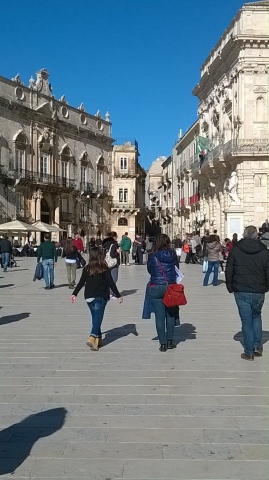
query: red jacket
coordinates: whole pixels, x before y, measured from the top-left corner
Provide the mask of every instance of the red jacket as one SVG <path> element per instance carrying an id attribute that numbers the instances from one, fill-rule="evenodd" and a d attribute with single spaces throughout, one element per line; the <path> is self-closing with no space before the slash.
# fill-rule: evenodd
<path id="1" fill-rule="evenodd" d="M 77 238 L 79 239 L 73 239 L 73 244 L 77 249 L 79 252 L 83 252 L 84 250 L 84 248 L 83 243 L 81 238 Z"/>

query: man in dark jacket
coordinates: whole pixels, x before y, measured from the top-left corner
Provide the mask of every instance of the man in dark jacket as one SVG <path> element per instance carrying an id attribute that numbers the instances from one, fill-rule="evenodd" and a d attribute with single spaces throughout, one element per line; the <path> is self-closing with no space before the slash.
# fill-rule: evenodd
<path id="1" fill-rule="evenodd" d="M 2 266 L 5 273 L 7 270 L 7 268 L 10 263 L 10 257 L 12 253 L 12 246 L 10 241 L 9 241 L 7 236 L 6 236 L 0 240 L 0 246 L 1 260 Z"/>
<path id="2" fill-rule="evenodd" d="M 45 289 L 48 290 L 54 288 L 54 268 L 57 264 L 57 253 L 56 248 L 54 243 L 50 241 L 50 236 L 46 233 L 44 236 L 44 242 L 42 242 L 38 250 L 37 259 L 38 263 L 42 257 L 43 273 L 46 286 Z"/>
<path id="3" fill-rule="evenodd" d="M 255 226 L 247 226 L 244 232 L 244 238 L 235 245 L 230 252 L 227 260 L 226 273 L 226 285 L 229 292 L 234 294 L 242 324 L 242 331 L 244 339 L 244 353 L 242 353 L 241 358 L 247 360 L 254 360 L 254 356 L 262 356 L 262 325 L 261 312 L 265 297 L 265 293 L 269 290 L 269 253 L 264 244 L 256 240 L 258 233 Z"/>

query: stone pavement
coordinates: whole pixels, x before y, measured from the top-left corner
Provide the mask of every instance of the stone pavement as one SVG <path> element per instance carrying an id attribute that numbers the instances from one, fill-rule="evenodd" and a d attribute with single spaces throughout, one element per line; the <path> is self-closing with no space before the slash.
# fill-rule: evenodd
<path id="1" fill-rule="evenodd" d="M 124 296 L 124 304 L 112 300 L 107 307 L 103 328 L 106 332 L 105 345 L 99 352 L 92 352 L 86 345 L 89 328 L 89 314 L 81 292 L 75 305 L 70 304 L 70 291 L 66 286 L 64 261 L 60 259 L 56 271 L 56 288 L 52 291 L 44 291 L 43 282 L 31 282 L 36 259 L 20 259 L 16 268 L 0 275 L 1 388 L 0 411 L 1 478 L 43 480 L 51 478 L 105 480 L 193 479 L 269 480 L 268 364 L 269 352 L 266 344 L 264 356 L 252 362 L 241 361 L 240 324 L 233 296 L 228 294 L 222 279 L 218 288 L 201 286 L 202 274 L 200 266 L 182 264 L 188 305 L 181 309 L 181 326 L 176 328 L 177 349 L 163 353 L 159 352 L 153 320 L 140 320 L 147 274 L 145 266 L 121 267 L 118 285 Z M 268 340 L 269 303 L 267 298 L 264 310 L 264 342 Z"/>

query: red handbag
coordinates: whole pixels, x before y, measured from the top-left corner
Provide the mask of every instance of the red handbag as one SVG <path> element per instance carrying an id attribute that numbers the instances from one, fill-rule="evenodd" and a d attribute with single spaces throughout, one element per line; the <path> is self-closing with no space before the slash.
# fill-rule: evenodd
<path id="1" fill-rule="evenodd" d="M 168 286 L 163 299 L 163 303 L 164 303 L 166 307 L 180 306 L 185 305 L 187 304 L 187 300 L 184 291 L 184 286 L 181 284 L 170 284 Z"/>
<path id="2" fill-rule="evenodd" d="M 187 300 L 184 291 L 184 286 L 181 284 L 168 284 L 168 282 L 164 272 L 160 261 L 158 260 L 161 272 L 167 284 L 167 289 L 164 295 L 163 299 L 163 303 L 164 303 L 166 307 L 170 307 L 186 305 L 187 304 Z"/>

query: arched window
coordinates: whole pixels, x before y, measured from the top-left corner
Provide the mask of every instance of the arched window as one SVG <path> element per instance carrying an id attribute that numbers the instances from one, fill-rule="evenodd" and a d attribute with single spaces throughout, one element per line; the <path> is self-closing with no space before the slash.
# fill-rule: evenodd
<path id="1" fill-rule="evenodd" d="M 128 226 L 128 220 L 125 218 L 123 217 L 119 219 L 118 222 L 118 226 Z"/>
<path id="2" fill-rule="evenodd" d="M 97 176 L 96 181 L 97 187 L 97 191 L 101 191 L 103 189 L 104 181 L 104 172 L 103 172 L 105 164 L 104 159 L 102 155 L 100 155 L 96 162 L 97 164 Z"/>
<path id="3" fill-rule="evenodd" d="M 72 154 L 70 149 L 68 145 L 66 143 L 62 148 L 60 152 L 61 164 L 61 170 L 60 174 L 61 176 L 64 180 L 64 182 L 67 182 L 67 179 L 70 178 L 70 167 L 69 162 L 70 164 L 70 159 L 72 158 Z"/>
<path id="4" fill-rule="evenodd" d="M 256 121 L 264 121 L 265 119 L 265 101 L 264 97 L 260 96 L 256 98 Z"/>
<path id="5" fill-rule="evenodd" d="M 15 136 L 13 139 L 15 147 L 14 166 L 16 172 L 18 173 L 22 173 L 23 169 L 24 171 L 26 167 L 26 158 L 27 138 L 23 131 L 19 131 Z"/>

